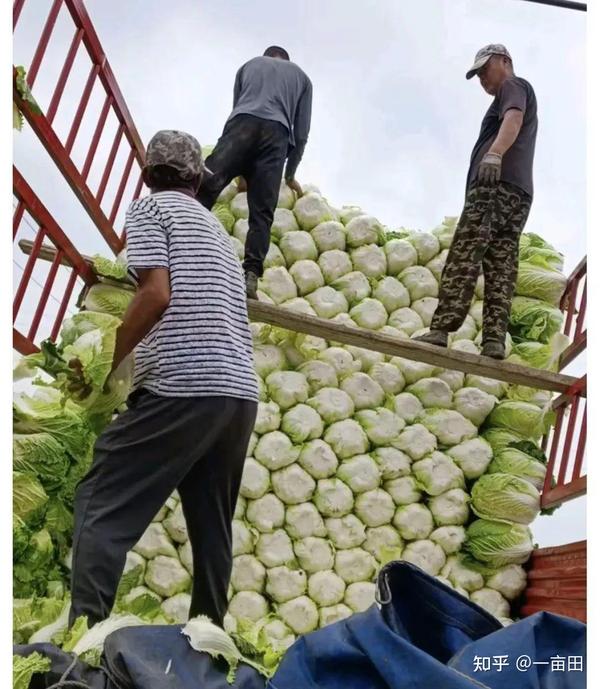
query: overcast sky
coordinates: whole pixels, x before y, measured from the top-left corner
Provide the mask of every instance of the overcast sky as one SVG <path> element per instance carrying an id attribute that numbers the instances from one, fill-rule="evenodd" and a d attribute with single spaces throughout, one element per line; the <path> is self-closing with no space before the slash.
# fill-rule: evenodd
<path id="1" fill-rule="evenodd" d="M 215 143 L 231 108 L 233 79 L 239 66 L 274 43 L 283 45 L 312 79 L 314 90 L 312 131 L 298 175 L 299 181 L 316 183 L 334 205 L 354 204 L 375 215 L 388 226 L 430 229 L 448 215 L 460 214 L 469 156 L 489 100 L 476 79 L 467 82 L 464 75 L 479 47 L 491 42 L 503 42 L 512 54 L 517 74 L 531 81 L 538 98 L 539 130 L 534 171 L 535 197 L 527 229 L 541 234 L 565 254 L 567 271 L 585 254 L 585 14 L 514 0 L 324 1 L 238 0 L 87 0 L 86 5 L 144 143 L 160 128 L 177 128 L 191 132 L 204 144 Z M 83 252 L 105 251 L 100 238 L 33 136 L 27 129 L 15 139 L 15 163 Z M 42 23 L 50 0 L 26 3 L 15 38 L 15 64 L 29 64 Z M 90 65 L 83 58 L 76 63 L 71 90 L 66 92 L 56 120 L 56 130 L 66 132 Z M 72 24 L 63 9 L 48 54 L 47 74 L 58 74 L 72 33 Z M 583 537 L 581 501 L 563 510 L 567 541 Z M 556 542 L 557 514 L 550 530 L 544 521 L 535 531 L 541 543 Z M 45 107 L 54 78 L 44 77 L 34 93 Z M 92 131 L 85 121 L 73 156 L 82 156 Z M 110 145 L 113 133 L 108 130 L 100 149 Z M 100 107 L 100 93 L 95 94 L 89 107 Z M 90 184 L 99 178 L 100 170 L 92 169 Z"/>

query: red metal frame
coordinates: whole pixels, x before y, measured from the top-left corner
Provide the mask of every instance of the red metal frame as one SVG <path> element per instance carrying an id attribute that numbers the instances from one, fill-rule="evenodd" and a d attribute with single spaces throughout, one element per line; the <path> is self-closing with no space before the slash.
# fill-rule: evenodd
<path id="1" fill-rule="evenodd" d="M 43 66 L 43 60 L 59 14 L 64 4 L 75 26 L 75 31 L 46 113 L 41 115 L 34 114 L 28 104 L 23 102 L 15 88 L 13 93 L 15 101 L 33 130 L 44 146 L 113 252 L 118 253 L 123 245 L 123 237 L 115 231 L 113 225 L 123 202 L 124 193 L 136 163 L 138 177 L 133 198 L 140 194 L 142 185 L 141 170 L 144 164 L 144 147 L 82 0 L 54 0 L 44 26 L 27 75 L 28 83 L 33 86 Z M 66 140 L 62 142 L 52 126 L 72 68 L 81 44 L 85 47 L 92 64 L 88 78 Z M 106 94 L 83 165 L 80 169 L 70 157 L 83 118 L 86 113 L 92 91 L 96 83 L 100 83 Z M 98 152 L 98 145 L 106 124 L 108 116 L 112 111 L 118 122 L 117 136 L 104 164 L 102 178 L 98 188 L 94 193 L 87 185 L 87 179 L 93 162 Z M 112 173 L 119 147 L 123 139 L 129 150 L 114 197 L 108 201 L 110 211 L 102 209 L 108 178 Z M 17 25 L 25 0 L 15 0 L 13 7 L 13 28 Z"/>

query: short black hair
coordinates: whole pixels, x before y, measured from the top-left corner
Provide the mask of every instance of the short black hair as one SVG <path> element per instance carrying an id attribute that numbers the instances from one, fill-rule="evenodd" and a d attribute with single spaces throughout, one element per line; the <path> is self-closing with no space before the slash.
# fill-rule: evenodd
<path id="1" fill-rule="evenodd" d="M 181 176 L 180 172 L 174 168 L 168 165 L 157 165 L 146 168 L 147 179 L 149 188 L 161 190 L 166 190 L 174 188 L 189 188 L 195 191 L 195 187 L 197 180 L 196 178 L 187 179 Z"/>
<path id="2" fill-rule="evenodd" d="M 287 51 L 283 48 L 279 46 L 274 45 L 267 48 L 263 55 L 265 56 L 283 59 L 289 61 L 290 57 Z"/>

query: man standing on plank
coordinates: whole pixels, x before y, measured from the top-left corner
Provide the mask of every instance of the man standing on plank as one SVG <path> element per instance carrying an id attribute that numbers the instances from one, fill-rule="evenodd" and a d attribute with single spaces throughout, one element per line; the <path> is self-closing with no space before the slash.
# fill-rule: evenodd
<path id="1" fill-rule="evenodd" d="M 224 187 L 235 177 L 242 176 L 247 186 L 249 213 L 249 227 L 245 247 L 244 267 L 247 296 L 256 300 L 257 280 L 263 273 L 263 263 L 269 248 L 270 232 L 286 158 L 285 176 L 286 184 L 300 197 L 303 191 L 294 176 L 302 157 L 310 129 L 312 101 L 312 84 L 306 74 L 290 60 L 288 53 L 282 47 L 272 46 L 262 56 L 254 58 L 240 68 L 235 78 L 233 108 L 222 134 L 206 163 L 213 175 L 204 180 L 197 198 L 209 211 Z"/>
<path id="2" fill-rule="evenodd" d="M 195 198 L 204 171 L 200 143 L 187 133 L 172 130 L 158 132 L 149 143 L 143 176 L 152 194 L 131 203 L 126 216 L 127 263 L 139 287 L 117 332 L 113 371 L 135 347 L 134 391 L 125 410 L 97 439 L 92 467 L 78 487 L 75 499 L 75 528 L 73 542 L 71 624 L 78 616 L 87 615 L 89 626 L 110 616 L 127 555 L 174 490 L 179 493 L 192 548 L 194 572 L 190 616 L 205 615 L 221 625 L 227 606 L 227 592 L 232 566 L 232 521 L 248 444 L 257 411 L 258 393 L 243 277 L 237 256 L 218 221 Z M 77 359 L 70 364 L 77 369 Z"/>
<path id="3" fill-rule="evenodd" d="M 447 347 L 448 334 L 459 329 L 469 310 L 477 279 L 482 268 L 485 280 L 482 355 L 503 360 L 512 299 L 517 276 L 519 240 L 531 207 L 533 192 L 532 170 L 538 123 L 536 95 L 530 83 L 514 74 L 512 59 L 505 45 L 491 44 L 478 51 L 473 65 L 466 75 L 467 80 L 477 75 L 484 90 L 495 98 L 484 116 L 479 136 L 472 153 L 467 179 L 466 202 L 455 233 L 441 280 L 438 306 L 432 320 L 430 332 L 416 340 Z"/>

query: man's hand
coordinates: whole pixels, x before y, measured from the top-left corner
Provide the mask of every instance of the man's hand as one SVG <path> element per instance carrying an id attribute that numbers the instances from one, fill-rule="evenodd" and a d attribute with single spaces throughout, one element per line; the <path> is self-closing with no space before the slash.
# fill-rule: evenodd
<path id="1" fill-rule="evenodd" d="M 242 193 L 247 191 L 247 185 L 246 181 L 243 176 L 239 176 L 237 182 L 237 189 L 238 193 Z"/>
<path id="2" fill-rule="evenodd" d="M 289 188 L 296 193 L 297 197 L 299 198 L 303 196 L 303 191 L 301 185 L 294 179 L 296 178 L 286 179 L 286 183 Z"/>
<path id="3" fill-rule="evenodd" d="M 477 180 L 484 185 L 489 186 L 496 185 L 500 179 L 501 172 L 502 156 L 498 153 L 487 152 L 484 156 L 479 166 L 477 177 Z"/>
<path id="4" fill-rule="evenodd" d="M 77 400 L 82 401 L 86 399 L 92 392 L 92 386 L 85 381 L 82 363 L 78 358 L 74 358 L 69 361 L 68 366 L 74 371 L 70 377 L 71 382 L 68 386 L 68 389 Z"/>

